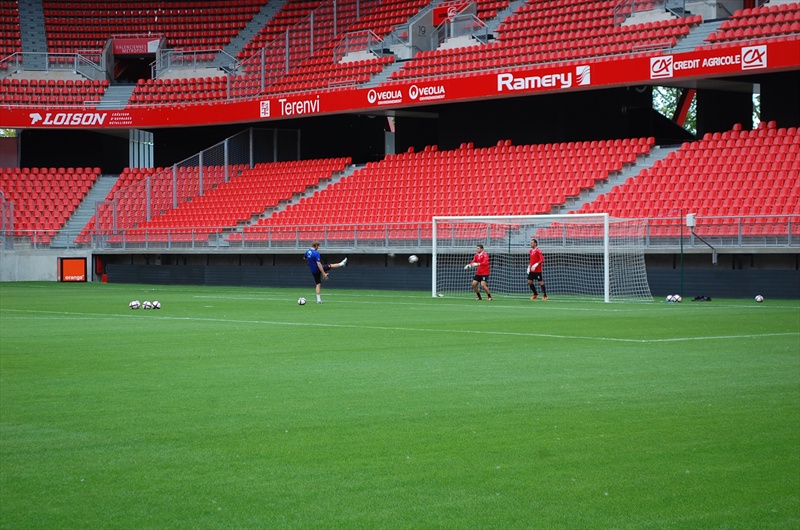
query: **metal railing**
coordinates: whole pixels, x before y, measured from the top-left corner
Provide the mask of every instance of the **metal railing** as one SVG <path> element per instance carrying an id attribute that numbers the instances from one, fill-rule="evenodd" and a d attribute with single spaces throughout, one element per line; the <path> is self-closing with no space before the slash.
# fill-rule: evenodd
<path id="1" fill-rule="evenodd" d="M 356 223 L 324 225 L 260 226 L 227 226 L 103 229 L 86 232 L 77 231 L 0 230 L 0 238 L 7 249 L 41 250 L 60 249 L 82 249 L 103 252 L 154 252 L 167 251 L 205 253 L 291 253 L 305 249 L 311 240 L 320 240 L 326 249 L 370 253 L 380 253 L 409 250 L 425 252 L 432 248 L 432 223 Z M 763 250 L 770 252 L 800 252 L 800 214 L 771 216 L 699 217 L 694 231 L 686 226 L 682 217 L 645 219 L 644 252 L 673 252 L 681 249 L 693 253 L 710 253 L 710 246 L 720 253 Z"/>
<path id="2" fill-rule="evenodd" d="M 382 48 L 382 39 L 370 30 L 364 30 L 362 31 L 352 32 L 345 35 L 341 38 L 334 49 L 334 61 L 338 62 L 351 54 L 361 52 L 365 52 L 373 57 L 377 56 L 373 54 L 372 50 Z"/>
<path id="3" fill-rule="evenodd" d="M 101 66 L 101 50 L 83 50 L 77 53 L 16 52 L 0 60 L 0 79 L 28 70 L 33 70 L 48 73 L 52 71 L 67 71 L 84 77 L 91 80 L 106 79 L 105 73 Z M 36 64 L 37 68 L 31 68 L 30 64 Z"/>
<path id="4" fill-rule="evenodd" d="M 489 30 L 487 25 L 475 15 L 471 14 L 458 14 L 448 19 L 436 29 L 431 37 L 431 49 L 436 49 L 447 40 L 460 37 L 469 37 L 482 44 L 487 44 L 489 39 Z"/>
<path id="5" fill-rule="evenodd" d="M 188 51 L 184 50 L 165 49 L 159 52 L 156 61 L 150 64 L 151 72 L 151 77 L 155 79 L 162 77 L 171 72 L 179 69 L 183 72 L 196 72 L 202 70 L 215 70 L 219 69 L 219 56 L 224 55 L 228 57 L 227 65 L 235 64 L 236 59 L 223 51 L 215 49 L 197 50 Z"/>

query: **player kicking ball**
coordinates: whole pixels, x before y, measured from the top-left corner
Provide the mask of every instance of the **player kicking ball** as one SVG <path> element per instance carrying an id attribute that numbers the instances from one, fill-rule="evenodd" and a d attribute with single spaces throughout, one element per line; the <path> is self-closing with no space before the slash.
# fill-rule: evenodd
<path id="1" fill-rule="evenodd" d="M 309 269 L 315 282 L 316 300 L 318 304 L 322 304 L 321 293 L 321 282 L 328 279 L 328 272 L 332 269 L 346 266 L 348 258 L 344 258 L 341 262 L 334 264 L 323 264 L 319 250 L 320 243 L 317 241 L 313 241 L 310 248 L 305 252 L 304 257 L 308 263 Z"/>
<path id="2" fill-rule="evenodd" d="M 492 297 L 487 283 L 490 272 L 490 267 L 489 256 L 484 250 L 483 244 L 477 244 L 477 252 L 473 258 L 471 263 L 467 264 L 464 268 L 466 270 L 473 268 L 477 268 L 472 281 L 472 287 L 476 295 L 476 300 L 482 300 L 480 289 L 482 288 L 485 292 L 488 300 L 491 301 Z"/>

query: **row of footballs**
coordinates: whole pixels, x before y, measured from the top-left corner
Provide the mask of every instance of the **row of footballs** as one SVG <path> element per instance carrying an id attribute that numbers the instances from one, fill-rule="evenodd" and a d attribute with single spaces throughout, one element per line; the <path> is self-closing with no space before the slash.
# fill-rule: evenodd
<path id="1" fill-rule="evenodd" d="M 682 297 L 678 294 L 673 294 L 675 295 L 668 295 L 665 300 L 669 303 L 677 303 L 682 301 Z M 761 295 L 756 295 L 754 299 L 756 302 L 760 303 L 764 301 L 764 297 Z"/>
<path id="2" fill-rule="evenodd" d="M 137 300 L 134 300 L 129 303 L 129 307 L 134 310 L 141 308 L 146 309 L 160 309 L 162 304 L 158 301 L 152 301 L 154 302 L 147 301 L 141 302 Z"/>

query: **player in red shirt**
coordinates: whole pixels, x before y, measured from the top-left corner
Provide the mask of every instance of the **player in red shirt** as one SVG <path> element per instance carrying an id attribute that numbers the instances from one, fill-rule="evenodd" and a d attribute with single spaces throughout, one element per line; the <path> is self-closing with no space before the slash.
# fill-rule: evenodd
<path id="1" fill-rule="evenodd" d="M 543 269 L 544 257 L 542 252 L 538 247 L 538 242 L 535 238 L 531 238 L 530 245 L 531 248 L 529 252 L 530 259 L 530 263 L 528 268 L 527 283 L 533 294 L 530 299 L 533 300 L 539 297 L 534 281 L 538 282 L 540 288 L 543 294 L 543 301 L 548 299 L 542 273 Z"/>
<path id="2" fill-rule="evenodd" d="M 464 269 L 477 268 L 477 269 L 472 281 L 472 287 L 476 294 L 476 300 L 481 300 L 480 287 L 484 290 L 490 302 L 492 298 L 487 282 L 490 272 L 489 255 L 484 250 L 483 244 L 477 244 L 477 252 L 474 256 L 471 263 L 467 264 Z"/>

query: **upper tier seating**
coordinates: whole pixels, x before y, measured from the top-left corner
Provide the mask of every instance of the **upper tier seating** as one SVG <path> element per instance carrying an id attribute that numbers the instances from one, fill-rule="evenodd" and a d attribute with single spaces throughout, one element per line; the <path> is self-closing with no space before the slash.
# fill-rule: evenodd
<path id="1" fill-rule="evenodd" d="M 288 30 L 291 43 L 291 53 L 296 57 L 304 58 L 312 55 L 310 45 L 312 32 L 308 19 L 313 11 L 315 23 L 313 35 L 317 50 L 334 43 L 346 33 L 364 30 L 369 30 L 379 36 L 384 36 L 416 13 L 428 3 L 423 0 L 352 1 L 341 1 L 336 4 L 337 10 L 334 15 L 333 3 L 316 1 L 308 2 L 301 0 L 287 0 L 279 11 L 241 51 L 237 58 L 245 59 L 254 55 L 260 50 L 275 43 L 282 47 Z M 334 19 L 337 27 L 334 34 Z"/>
<path id="2" fill-rule="evenodd" d="M 573 0 L 562 0 L 543 2 L 530 0 L 502 22 L 496 33 L 496 40 L 486 45 L 443 49 L 420 53 L 402 69 L 391 74 L 393 79 L 404 79 L 455 75 L 477 70 L 528 66 L 532 64 L 594 58 L 618 54 L 644 53 L 650 54 L 673 46 L 690 32 L 690 28 L 702 22 L 701 16 L 693 16 L 640 24 L 616 26 L 614 22 L 615 0 L 605 0 L 598 2 L 577 2 Z"/>
<path id="3" fill-rule="evenodd" d="M 17 0 L 4 0 L 0 5 L 0 59 L 21 51 L 20 19 Z"/>
<path id="4" fill-rule="evenodd" d="M 99 51 L 111 35 L 164 35 L 169 47 L 186 51 L 220 49 L 245 26 L 260 9 L 263 2 L 258 0 L 234 0 L 226 2 L 223 8 L 219 2 L 209 1 L 176 2 L 161 0 L 90 0 L 82 2 L 63 2 L 59 0 L 46 0 L 42 2 L 47 32 L 48 50 L 52 53 L 74 53 L 83 50 Z"/>
<path id="5" fill-rule="evenodd" d="M 387 2 L 366 2 L 312 3 L 289 0 L 282 9 L 240 53 L 238 58 L 245 59 L 244 70 L 252 74 L 238 78 L 232 86 L 232 94 L 236 97 L 267 93 L 297 92 L 344 87 L 366 82 L 395 59 L 391 56 L 342 63 L 335 49 L 345 34 L 368 30 L 379 36 L 386 35 L 426 5 L 425 0 L 395 0 Z M 256 73 L 263 67 L 266 72 L 266 85 L 262 91 L 261 76 Z M 263 63 L 260 53 L 257 60 L 246 60 L 263 49 Z M 313 32 L 308 20 L 312 11 L 314 16 Z M 337 8 L 335 15 L 332 9 L 335 4 Z M 288 52 L 286 37 L 288 31 Z"/>
<path id="6" fill-rule="evenodd" d="M 719 217 L 730 216 L 755 216 L 741 220 L 749 231 L 786 231 L 787 224 L 770 222 L 764 216 L 800 214 L 800 133 L 796 128 L 778 129 L 772 124 L 763 123 L 753 131 L 734 130 L 723 133 L 706 134 L 702 140 L 685 144 L 678 150 L 626 182 L 581 208 L 577 213 L 607 212 L 616 217 L 653 219 L 651 235 L 676 236 L 681 228 L 677 220 L 681 214 L 694 213 L 701 217 L 714 217 L 718 219 L 704 219 L 697 232 L 702 235 L 734 235 L 738 227 Z"/>
<path id="7" fill-rule="evenodd" d="M 207 103 L 228 99 L 228 88 L 227 78 L 223 76 L 214 76 L 212 77 L 166 79 L 139 79 L 129 101 L 131 105 L 144 104 Z"/>
<path id="8" fill-rule="evenodd" d="M 382 161 L 369 164 L 347 177 L 244 230 L 247 240 L 294 238 L 293 228 L 282 230 L 282 226 L 314 225 L 318 226 L 351 225 L 338 228 L 336 238 L 354 238 L 352 225 L 397 223 L 393 228 L 396 237 L 417 238 L 416 228 L 408 224 L 428 223 L 434 215 L 503 215 L 548 213 L 555 205 L 563 205 L 567 198 L 593 186 L 649 150 L 655 140 L 642 138 L 632 140 L 512 146 L 509 141 L 502 141 L 495 147 L 477 149 L 468 144 L 452 151 L 438 151 L 435 146 L 420 153 L 411 152 L 388 156 Z M 361 238 L 369 237 L 369 233 L 359 232 Z M 386 235 L 379 231 L 374 237 L 381 238 Z M 241 237 L 233 234 L 230 239 L 237 240 Z"/>
<path id="9" fill-rule="evenodd" d="M 30 238 L 34 244 L 48 244 L 83 199 L 100 174 L 100 168 L 3 168 L 0 172 L 0 189 L 3 193 L 6 201 L 13 202 L 14 236 Z"/>
<path id="10" fill-rule="evenodd" d="M 285 34 L 285 32 L 299 22 L 307 18 L 309 14 L 323 4 L 322 0 L 317 0 L 310 2 L 299 0 L 286 0 L 283 4 L 281 8 L 266 25 L 262 27 L 257 35 L 247 43 L 236 58 L 245 59 L 254 55 L 261 49 L 267 46 L 274 41 Z"/>
<path id="11" fill-rule="evenodd" d="M 706 38 L 706 42 L 713 44 L 719 44 L 730 43 L 739 44 L 743 41 L 754 42 L 791 35 L 797 36 L 800 32 L 800 2 L 773 5 L 767 4 L 759 7 L 736 10 L 730 18 L 722 23 L 716 32 L 712 33 Z"/>

